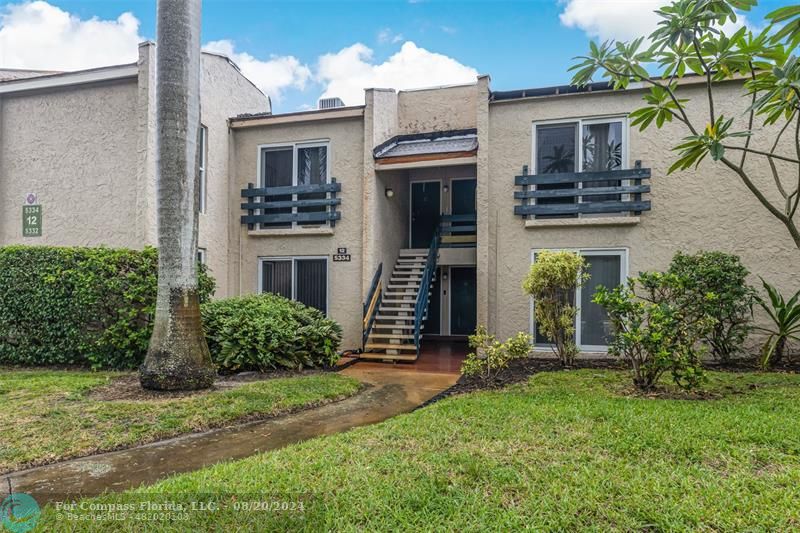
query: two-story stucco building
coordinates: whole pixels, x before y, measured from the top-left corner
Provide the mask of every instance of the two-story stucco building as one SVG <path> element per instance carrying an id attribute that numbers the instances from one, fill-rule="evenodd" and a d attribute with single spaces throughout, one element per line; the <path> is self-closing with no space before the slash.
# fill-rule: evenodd
<path id="1" fill-rule="evenodd" d="M 695 170 L 666 175 L 675 154 L 670 150 L 684 134 L 678 122 L 642 132 L 629 126 L 628 114 L 641 105 L 642 88 L 614 92 L 602 83 L 582 90 L 566 87 L 493 92 L 485 75 L 467 85 L 416 90 L 366 89 L 364 106 L 344 106 L 335 99 L 323 101 L 319 110 L 272 115 L 265 99 L 232 68 L 211 76 L 208 64 L 226 59 L 210 55 L 204 62 L 204 89 L 218 82 L 224 96 L 204 96 L 203 117 L 216 161 L 209 154 L 205 196 L 207 215 L 201 215 L 200 240 L 223 295 L 272 291 L 320 308 L 344 327 L 344 349 L 366 350 L 368 358 L 414 360 L 424 339 L 462 339 L 482 323 L 503 339 L 519 331 L 536 331 L 530 299 L 522 293 L 521 282 L 540 249 L 572 249 L 588 257 L 591 281 L 577 292 L 577 342 L 584 351 L 603 351 L 609 331 L 603 310 L 590 301 L 596 285 L 618 285 L 631 272 L 665 268 L 676 251 L 718 250 L 739 254 L 749 269 L 787 291 L 797 288 L 800 255 L 782 225 L 770 216 L 734 174 L 708 161 Z M 48 99 L 9 94 L 8 86 L 20 81 L 0 83 L 2 134 L 0 141 L 0 196 L 7 211 L 0 220 L 0 242 L 137 246 L 155 241 L 151 162 L 152 120 L 147 116 L 152 89 L 140 79 L 113 103 L 106 94 L 85 96 L 93 103 L 79 112 L 119 113 L 127 106 L 139 119 L 121 140 L 117 131 L 63 131 L 46 128 Z M 20 236 L 18 205 L 27 191 L 36 190 L 52 219 L 39 242 Z M 97 172 L 98 138 L 136 147 Z M 741 109 L 741 83 L 729 82 L 720 89 L 717 107 L 731 116 Z M 687 77 L 680 88 L 681 97 L 693 99 L 689 112 L 701 115 L 703 87 Z M 769 171 L 749 162 L 768 189 Z M 152 69 L 145 52 L 137 69 Z M 18 127 L 23 140 L 6 141 Z M 24 106 L 12 99 L 31 98 Z M 52 131 L 42 143 L 42 131 Z"/>
<path id="2" fill-rule="evenodd" d="M 137 63 L 67 73 L 39 73 L 20 71 L 0 71 L 0 148 L 0 244 L 14 243 L 75 246 L 141 247 L 156 244 L 155 121 L 155 44 L 147 42 L 140 44 Z M 236 114 L 269 112 L 270 100 L 255 87 L 227 57 L 203 52 L 201 84 L 202 157 L 199 244 L 201 256 L 217 276 L 220 296 L 228 294 L 226 283 L 229 208 L 227 180 L 230 137 L 227 120 Z M 42 236 L 28 239 L 22 235 L 20 211 L 27 195 L 33 193 L 42 207 Z"/>

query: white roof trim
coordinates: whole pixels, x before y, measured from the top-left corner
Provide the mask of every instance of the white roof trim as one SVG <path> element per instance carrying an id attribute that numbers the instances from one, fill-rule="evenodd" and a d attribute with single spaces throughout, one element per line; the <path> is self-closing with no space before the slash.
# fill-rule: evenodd
<path id="1" fill-rule="evenodd" d="M 137 77 L 139 72 L 138 64 L 130 64 L 97 69 L 28 78 L 0 83 L 0 94 L 4 94 L 41 89 L 45 89 L 127 78 Z"/>

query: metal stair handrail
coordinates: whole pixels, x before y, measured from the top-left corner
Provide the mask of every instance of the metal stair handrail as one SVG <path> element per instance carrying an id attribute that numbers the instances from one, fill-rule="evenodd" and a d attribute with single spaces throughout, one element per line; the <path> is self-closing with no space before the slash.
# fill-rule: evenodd
<path id="1" fill-rule="evenodd" d="M 440 237 L 438 227 L 432 239 L 427 258 L 423 274 L 418 291 L 415 307 L 414 324 L 414 339 L 417 357 L 419 357 L 421 345 L 420 338 L 420 332 L 424 315 L 427 311 L 430 289 L 437 263 L 439 243 Z"/>

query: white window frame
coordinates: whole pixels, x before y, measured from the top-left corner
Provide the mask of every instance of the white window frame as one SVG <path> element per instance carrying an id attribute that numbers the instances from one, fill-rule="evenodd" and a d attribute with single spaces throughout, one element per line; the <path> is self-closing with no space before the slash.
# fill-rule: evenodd
<path id="1" fill-rule="evenodd" d="M 304 141 L 273 143 L 261 144 L 257 146 L 257 175 L 256 182 L 259 188 L 265 188 L 265 177 L 263 173 L 263 154 L 266 149 L 285 148 L 292 148 L 292 186 L 298 186 L 298 151 L 303 148 L 326 147 L 326 184 L 330 184 L 331 180 L 332 152 L 330 139 L 317 139 Z M 299 226 L 308 228 L 309 224 L 301 224 L 294 220 L 291 224 L 291 228 L 295 229 Z M 320 224 L 320 226 L 326 226 L 330 225 L 330 220 Z M 294 202 L 298 199 L 297 194 L 291 196 Z M 297 207 L 292 207 L 292 213 L 297 213 Z M 257 214 L 262 213 L 258 209 Z M 273 229 L 269 227 L 264 229 Z"/>
<path id="2" fill-rule="evenodd" d="M 329 315 L 330 309 L 330 275 L 329 260 L 328 256 L 263 256 L 258 257 L 258 271 L 257 290 L 258 294 L 264 294 L 263 279 L 263 266 L 265 261 L 291 261 L 291 274 L 292 278 L 291 283 L 291 288 L 292 292 L 291 297 L 292 301 L 296 301 L 296 295 L 297 283 L 296 268 L 297 260 L 325 260 L 325 266 L 326 286 L 325 303 L 326 315 Z"/>
<path id="3" fill-rule="evenodd" d="M 551 126 L 572 124 L 576 125 L 575 167 L 577 172 L 583 172 L 583 125 L 617 122 L 621 123 L 623 148 L 622 153 L 622 170 L 630 168 L 629 123 L 628 115 L 613 115 L 593 117 L 586 117 L 533 121 L 532 126 L 532 141 L 530 173 L 535 175 L 538 171 L 536 164 L 538 160 L 537 145 L 537 126 Z M 583 196 L 577 195 L 577 203 L 583 203 Z M 631 195 L 623 195 L 622 200 L 629 200 Z M 584 184 L 577 182 L 577 188 L 582 189 Z M 628 185 L 631 180 L 623 180 L 623 185 Z M 582 218 L 585 214 L 578 214 L 578 218 Z M 588 215 L 594 217 L 599 215 Z"/>
<path id="4" fill-rule="evenodd" d="M 532 248 L 530 257 L 531 265 L 535 263 L 536 254 L 543 251 L 570 251 L 584 257 L 617 255 L 621 258 L 620 265 L 620 277 L 621 283 L 626 283 L 629 273 L 629 249 L 625 247 L 615 247 L 603 248 L 589 247 L 585 248 Z M 586 352 L 608 352 L 608 345 L 584 345 L 581 341 L 581 331 L 582 311 L 579 304 L 581 300 L 583 287 L 578 287 L 575 292 L 575 304 L 578 309 L 575 318 L 575 342 L 579 349 Z M 535 303 L 534 298 L 530 297 L 530 306 L 529 332 L 535 338 L 536 333 L 535 314 Z M 550 351 L 553 344 L 535 344 L 534 351 Z"/>
<path id="5" fill-rule="evenodd" d="M 207 194 L 207 164 L 208 142 L 208 130 L 207 126 L 201 124 L 200 133 L 200 144 L 199 173 L 198 177 L 199 181 L 199 213 L 206 213 L 207 202 L 206 198 Z"/>

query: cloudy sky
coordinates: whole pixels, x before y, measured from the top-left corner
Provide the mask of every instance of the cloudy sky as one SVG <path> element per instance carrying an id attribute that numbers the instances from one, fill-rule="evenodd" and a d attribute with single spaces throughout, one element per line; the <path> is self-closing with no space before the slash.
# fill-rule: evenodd
<path id="1" fill-rule="evenodd" d="M 363 103 L 363 87 L 413 88 L 473 81 L 478 73 L 490 73 L 495 91 L 567 83 L 570 58 L 584 52 L 588 38 L 626 39 L 652 31 L 658 19 L 653 13 L 665 0 L 554 0 L 500 1 L 391 0 L 353 1 L 204 0 L 203 5 L 203 43 L 207 49 L 227 54 L 240 66 L 244 73 L 272 98 L 275 112 L 287 112 L 314 106 L 320 96 L 339 96 L 348 104 Z M 41 0 L 0 2 L 0 67 L 57 70 L 71 70 L 136 61 L 137 42 L 155 38 L 155 0 Z M 764 0 L 740 22 L 758 28 L 765 13 L 792 0 Z"/>

